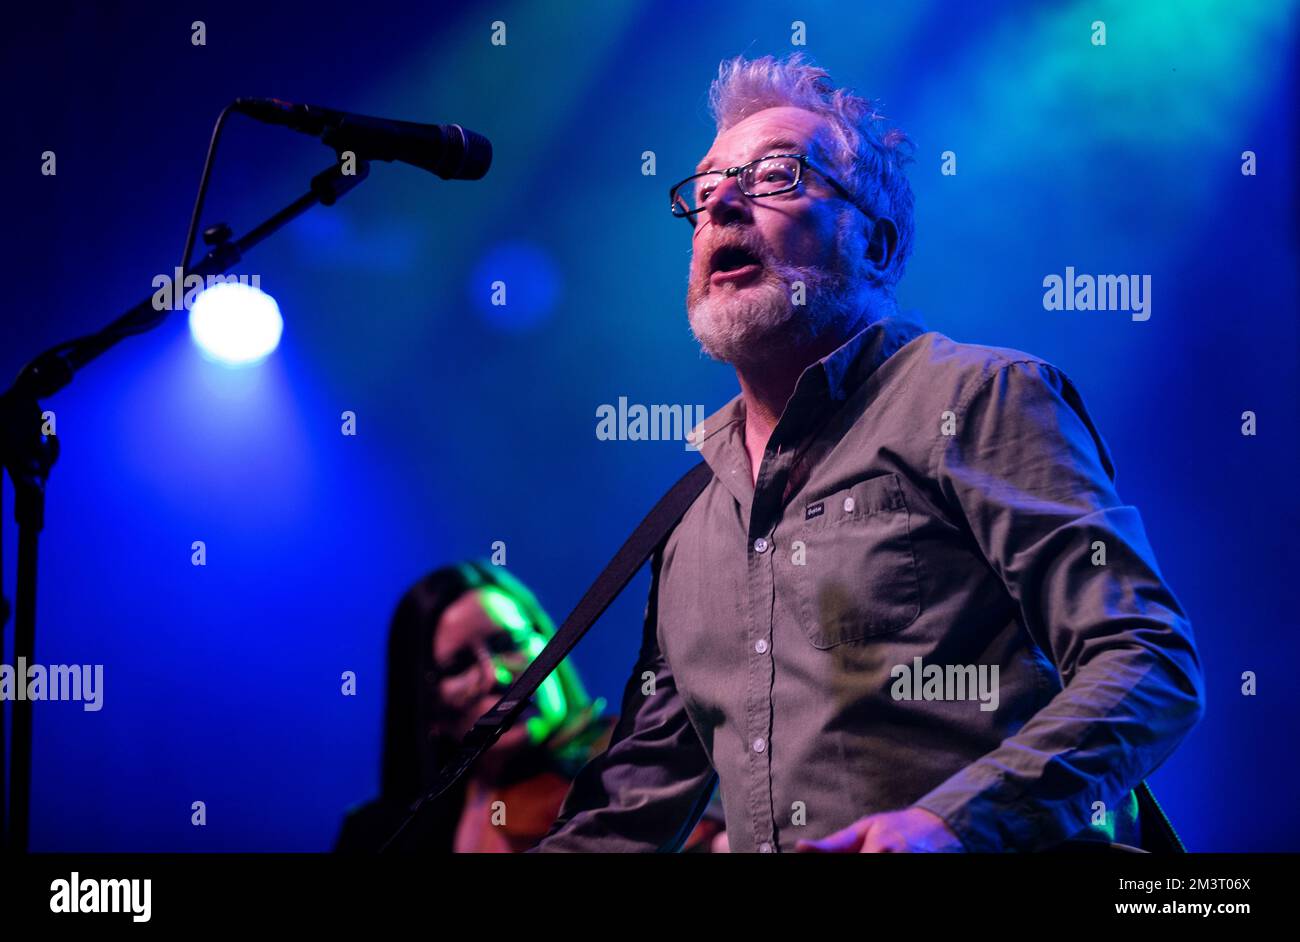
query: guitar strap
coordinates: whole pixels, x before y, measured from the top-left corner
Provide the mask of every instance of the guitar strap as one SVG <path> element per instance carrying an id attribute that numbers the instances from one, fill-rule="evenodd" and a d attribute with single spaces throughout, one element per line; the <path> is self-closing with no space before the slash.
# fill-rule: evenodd
<path id="1" fill-rule="evenodd" d="M 430 790 L 413 804 L 406 819 L 380 849 L 381 853 L 393 846 L 425 806 L 443 795 L 518 718 L 544 680 L 555 670 L 654 552 L 663 544 L 713 476 L 707 464 L 702 461 L 690 469 L 650 510 L 558 629 L 552 639 L 509 688 L 501 700 L 476 722 L 451 760 L 443 766 Z M 1144 781 L 1136 789 L 1144 849 L 1166 852 L 1185 850 L 1173 828 Z"/>

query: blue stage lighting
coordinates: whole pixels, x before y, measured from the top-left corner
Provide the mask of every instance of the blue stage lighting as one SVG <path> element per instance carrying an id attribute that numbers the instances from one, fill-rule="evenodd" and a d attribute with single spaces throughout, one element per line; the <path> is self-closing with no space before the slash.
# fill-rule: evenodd
<path id="1" fill-rule="evenodd" d="M 515 240 L 500 243 L 490 248 L 475 267 L 470 278 L 471 297 L 484 318 L 492 326 L 506 333 L 523 333 L 538 327 L 551 316 L 561 294 L 561 279 L 555 263 L 547 250 L 530 242 Z"/>
<path id="2" fill-rule="evenodd" d="M 228 366 L 248 366 L 262 361 L 277 348 L 283 329 L 283 320 L 275 299 L 254 286 L 240 283 L 227 282 L 212 285 L 201 292 L 194 300 L 189 315 L 189 325 L 192 337 L 200 350 L 206 357 Z"/>

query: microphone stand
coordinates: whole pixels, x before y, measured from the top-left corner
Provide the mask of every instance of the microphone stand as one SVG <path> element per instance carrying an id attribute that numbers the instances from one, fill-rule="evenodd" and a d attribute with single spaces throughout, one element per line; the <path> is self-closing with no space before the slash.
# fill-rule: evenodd
<path id="1" fill-rule="evenodd" d="M 152 295 L 96 333 L 65 342 L 42 353 L 25 366 L 9 389 L 0 395 L 0 466 L 7 470 L 14 487 L 14 515 L 18 533 L 17 585 L 14 608 L 15 684 L 25 691 L 27 678 L 16 676 L 19 659 L 35 665 L 35 628 L 38 537 L 44 523 L 45 485 L 59 452 L 58 438 L 43 433 L 40 401 L 69 385 L 77 371 L 126 338 L 152 330 L 165 320 L 169 310 L 155 310 Z M 184 298 L 186 277 L 223 274 L 239 263 L 245 253 L 316 204 L 331 206 L 368 176 L 369 162 L 358 158 L 353 174 L 342 174 L 342 164 L 335 164 L 313 177 L 309 191 L 233 242 L 228 228 L 218 225 L 204 235 L 214 247 L 204 258 L 181 274 L 179 296 Z M 28 850 L 32 739 L 32 701 L 15 696 L 12 708 L 12 740 L 7 775 L 0 775 L 0 816 L 3 820 L 3 849 L 18 853 Z M 3 588 L 3 567 L 0 563 L 0 663 L 5 663 L 3 629 L 11 610 Z M 0 767 L 4 766 L 4 723 L 0 716 Z"/>

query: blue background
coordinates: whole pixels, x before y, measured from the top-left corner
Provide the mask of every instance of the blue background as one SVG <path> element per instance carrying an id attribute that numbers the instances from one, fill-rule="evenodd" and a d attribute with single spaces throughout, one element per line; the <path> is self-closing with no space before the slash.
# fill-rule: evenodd
<path id="1" fill-rule="evenodd" d="M 0 317 L 0 376 L 7 378 L 40 349 L 96 328 L 151 292 L 150 279 L 176 265 L 212 121 L 233 96 L 271 96 L 410 120 L 463 123 L 493 139 L 496 161 L 484 182 L 446 182 L 402 165 L 375 164 L 369 181 L 334 208 L 313 210 L 245 260 L 285 313 L 283 345 L 261 367 L 231 371 L 200 358 L 180 316 L 98 360 L 52 400 L 61 441 L 41 546 L 38 660 L 105 664 L 104 710 L 50 702 L 36 708 L 33 850 L 326 850 L 346 807 L 376 792 L 386 623 L 400 593 L 427 569 L 507 543 L 508 564 L 561 617 L 653 499 L 693 461 L 680 443 L 597 441 L 596 407 L 618 401 L 720 405 L 736 392 L 733 373 L 698 354 L 683 313 L 690 230 L 667 213 L 666 191 L 711 145 L 705 93 L 723 57 L 791 52 L 791 21 L 807 23 L 807 52 L 838 81 L 876 98 L 915 141 L 916 251 L 899 293 L 902 305 L 953 338 L 1027 349 L 1061 366 L 1076 382 L 1115 456 L 1121 496 L 1140 508 L 1164 573 L 1190 613 L 1208 677 L 1208 716 L 1151 781 L 1193 850 L 1300 850 L 1296 749 L 1297 395 L 1296 6 L 1282 2 L 851 3 L 841 2 L 366 4 L 358 9 L 232 1 L 216 4 L 74 4 L 10 14 L 1 67 L 10 96 L 3 160 L 8 300 Z M 203 223 L 226 221 L 239 233 L 297 195 L 333 155 L 313 140 L 235 118 L 225 135 Z M 1065 271 L 1152 275 L 1152 316 L 1142 324 L 1122 313 L 1044 311 L 1042 278 Z M 575 656 L 592 690 L 616 702 L 636 648 L 648 581 L 643 573 Z M 5 485 L 5 588 L 13 590 L 12 489 Z M 500 277 L 510 290 L 505 310 L 488 304 L 489 283 Z M 1241 696 L 1242 671 L 1258 672 L 1258 696 Z M 340 695 L 342 671 L 358 673 L 358 696 Z M 207 542 L 207 567 L 191 566 L 191 541 Z M 1242 411 L 1258 413 L 1258 436 L 1240 434 Z M 1258 176 L 1241 175 L 1242 150 L 1258 154 Z M 342 411 L 357 413 L 358 436 L 340 435 Z M 56 151 L 57 176 L 39 174 L 42 151 Z M 207 827 L 189 824 L 193 801 L 207 803 Z M 190 45 L 192 20 L 206 22 L 207 46 Z M 1107 46 L 1091 45 L 1092 20 L 1106 21 Z M 489 43 L 495 19 L 507 22 L 507 46 Z M 944 150 L 957 153 L 958 175 L 939 173 Z M 642 175 L 645 150 L 655 151 L 657 174 Z"/>

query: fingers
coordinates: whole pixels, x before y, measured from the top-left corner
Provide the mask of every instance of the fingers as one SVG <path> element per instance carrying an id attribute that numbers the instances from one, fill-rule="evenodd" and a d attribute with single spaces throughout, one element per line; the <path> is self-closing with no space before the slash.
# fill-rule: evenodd
<path id="1" fill-rule="evenodd" d="M 858 853 L 862 851 L 867 829 L 861 821 L 817 841 L 799 840 L 796 845 L 795 852 L 812 853 Z"/>
<path id="2" fill-rule="evenodd" d="M 896 832 L 884 827 L 876 827 L 868 830 L 861 849 L 861 853 L 895 853 L 906 852 L 908 848 L 906 843 Z"/>

